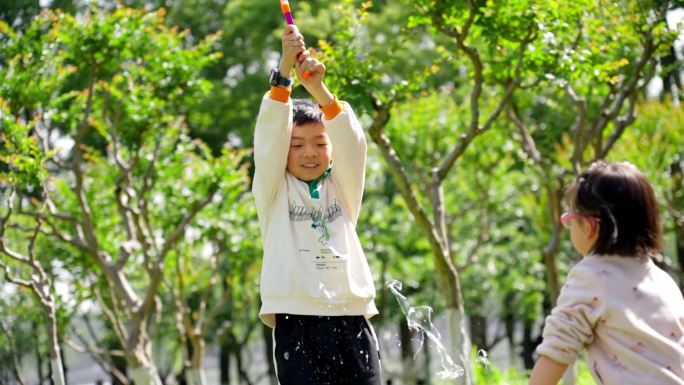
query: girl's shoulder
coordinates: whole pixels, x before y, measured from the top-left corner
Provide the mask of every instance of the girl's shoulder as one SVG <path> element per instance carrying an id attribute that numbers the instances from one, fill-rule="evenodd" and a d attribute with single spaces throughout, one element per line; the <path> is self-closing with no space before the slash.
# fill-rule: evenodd
<path id="1" fill-rule="evenodd" d="M 609 293 L 627 293 L 638 294 L 651 292 L 656 297 L 668 292 L 677 293 L 680 299 L 681 293 L 673 277 L 667 272 L 656 265 L 650 257 L 630 257 L 603 255 L 591 255 L 584 258 L 577 265 L 583 272 L 585 277 L 592 275 Z"/>
<path id="2" fill-rule="evenodd" d="M 643 269 L 648 270 L 657 267 L 649 257 L 609 255 L 605 255 L 591 254 L 584 257 L 577 265 L 581 265 L 589 268 L 593 267 L 608 268 L 621 270 L 628 269 Z"/>
<path id="3" fill-rule="evenodd" d="M 648 258 L 640 258 L 609 255 L 588 255 L 578 262 L 570 272 L 569 276 L 578 279 L 591 282 L 592 286 L 602 287 L 608 291 L 612 291 L 617 286 L 630 285 L 641 280 L 650 275 L 659 275 L 659 268 Z"/>

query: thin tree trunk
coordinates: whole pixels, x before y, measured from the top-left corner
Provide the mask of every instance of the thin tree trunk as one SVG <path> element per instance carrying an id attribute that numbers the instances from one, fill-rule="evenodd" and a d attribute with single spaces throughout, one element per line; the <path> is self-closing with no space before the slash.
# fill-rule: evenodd
<path id="1" fill-rule="evenodd" d="M 131 368 L 131 377 L 133 381 L 134 385 L 161 385 L 161 380 L 157 372 L 156 368 L 152 365 L 146 363 L 139 366 Z"/>
<path id="2" fill-rule="evenodd" d="M 277 381 L 276 374 L 275 365 L 273 357 L 273 329 L 266 325 L 262 323 L 261 327 L 262 329 L 262 334 L 264 342 L 265 349 L 265 353 L 266 361 L 268 365 L 269 383 L 272 385 L 277 385 Z"/>
<path id="3" fill-rule="evenodd" d="M 12 359 L 11 369 L 16 379 L 20 385 L 27 385 L 21 374 L 19 359 L 17 352 L 15 348 L 14 341 L 9 328 L 6 328 L 0 319 L 0 330 L 6 337 L 8 341 L 8 345 Z"/>
<path id="4" fill-rule="evenodd" d="M 62 364 L 62 368 L 65 382 L 67 385 L 69 382 L 69 377 L 68 368 L 66 360 L 65 351 L 63 347 L 60 350 Z"/>
<path id="5" fill-rule="evenodd" d="M 126 360 L 121 357 L 112 357 L 112 361 L 115 368 L 121 373 L 127 373 L 127 368 L 128 366 Z M 130 385 L 120 381 L 120 380 L 117 376 L 113 375 L 111 377 L 111 383 L 114 385 Z M 118 339 L 117 342 L 118 344 Z"/>
<path id="6" fill-rule="evenodd" d="M 436 257 L 435 265 L 438 275 L 438 281 L 443 292 L 446 296 L 447 348 L 457 362 L 463 369 L 463 375 L 456 379 L 457 384 L 469 385 L 473 384 L 472 360 L 470 359 L 471 351 L 471 345 L 466 325 L 466 320 L 462 292 L 460 284 L 460 274 L 452 262 L 446 222 L 446 213 L 442 180 L 439 175 L 439 169 L 433 169 L 432 174 L 432 190 L 431 199 L 433 207 L 434 229 L 437 235 L 437 242 L 433 242 L 432 247 Z"/>
<path id="7" fill-rule="evenodd" d="M 192 366 L 194 367 L 188 368 L 185 372 L 185 377 L 188 385 L 206 385 L 206 380 L 205 376 L 204 371 L 200 366 L 199 368 Z"/>
<path id="8" fill-rule="evenodd" d="M 53 376 L 53 370 L 52 361 L 50 360 L 48 364 L 47 370 L 48 372 L 47 376 L 47 380 L 50 385 L 55 385 L 55 382 Z M 49 354 L 48 352 L 48 356 L 49 358 Z"/>
<path id="9" fill-rule="evenodd" d="M 670 174 L 672 181 L 671 193 L 673 209 L 672 210 L 674 226 L 676 255 L 678 261 L 679 285 L 681 291 L 684 291 L 684 212 L 681 206 L 677 207 L 679 203 L 684 203 L 684 171 L 682 168 L 684 161 L 675 161 L 670 166 Z"/>
<path id="10" fill-rule="evenodd" d="M 36 363 L 38 378 L 38 384 L 42 384 L 45 378 L 44 376 L 43 369 L 43 359 L 40 350 L 39 345 L 40 347 L 40 343 L 36 344 Z M 36 321 L 32 322 L 32 327 L 34 331 L 38 328 L 35 322 Z"/>
<path id="11" fill-rule="evenodd" d="M 204 338 L 201 334 L 189 333 L 191 341 L 192 351 L 190 367 L 186 371 L 186 378 L 188 385 L 206 385 L 206 377 L 202 366 L 205 354 L 205 345 Z"/>
<path id="12" fill-rule="evenodd" d="M 446 309 L 447 322 L 449 339 L 448 340 L 453 347 L 452 351 L 456 355 L 455 359 L 459 361 L 464 370 L 463 376 L 457 378 L 455 382 L 457 384 L 469 385 L 474 383 L 471 360 L 470 361 L 471 351 L 471 345 L 466 328 L 466 317 L 463 309 L 456 309 L 450 307 Z"/>
<path id="13" fill-rule="evenodd" d="M 429 349 L 424 349 L 425 362 L 424 365 L 424 379 L 416 381 L 418 385 L 424 384 L 426 385 L 430 385 L 432 381 L 431 382 L 431 377 L 432 377 L 430 365 L 431 365 L 431 354 Z"/>
<path id="14" fill-rule="evenodd" d="M 415 383 L 416 379 L 415 359 L 414 358 L 415 353 L 413 347 L 412 340 L 413 334 L 411 330 L 409 329 L 408 324 L 405 320 L 400 320 L 398 323 L 400 340 L 402 369 L 402 384 L 411 384 Z M 424 349 L 428 349 L 428 341 L 425 341 Z"/>
<path id="15" fill-rule="evenodd" d="M 62 359 L 61 351 L 58 339 L 56 316 L 54 306 L 46 306 L 47 316 L 47 324 L 50 358 L 51 377 L 54 385 L 65 385 L 64 369 Z"/>
<path id="16" fill-rule="evenodd" d="M 469 315 L 470 322 L 472 341 L 475 346 L 479 349 L 487 349 L 487 320 L 485 316 L 479 315 Z"/>
<path id="17" fill-rule="evenodd" d="M 676 251 L 678 263 L 679 282 L 680 290 L 684 292 L 684 223 L 678 223 L 675 219 L 675 233 Z"/>
<path id="18" fill-rule="evenodd" d="M 560 286 L 557 268 L 555 259 L 560 247 L 560 238 L 562 229 L 559 222 L 561 211 L 562 188 L 558 188 L 553 185 L 553 182 L 549 182 L 546 189 L 548 202 L 547 207 L 550 222 L 552 223 L 552 231 L 551 238 L 542 252 L 543 260 L 546 270 L 546 275 L 548 288 L 552 306 L 555 306 L 558 297 L 560 293 Z"/>
<path id="19" fill-rule="evenodd" d="M 241 346 L 236 346 L 233 350 L 234 355 L 236 360 L 236 364 L 237 370 L 241 385 L 253 385 L 253 384 L 244 368 L 242 360 L 241 352 L 243 347 Z"/>
<path id="20" fill-rule="evenodd" d="M 230 351 L 226 343 L 222 339 L 219 350 L 219 359 L 220 381 L 220 385 L 230 385 Z"/>
<path id="21" fill-rule="evenodd" d="M 432 203 L 434 224 L 419 202 L 401 162 L 398 156 L 394 150 L 388 137 L 384 134 L 383 129 L 389 120 L 389 106 L 376 105 L 376 115 L 369 130 L 373 140 L 378 146 L 382 155 L 385 160 L 398 188 L 417 224 L 427 237 L 435 260 L 435 267 L 440 288 L 446 299 L 446 310 L 448 325 L 446 348 L 464 369 L 464 375 L 457 379 L 458 384 L 472 385 L 472 367 L 470 357 L 470 342 L 467 334 L 459 272 L 454 265 L 450 255 L 448 236 L 446 226 L 443 187 L 439 168 L 432 171 L 432 178 L 430 199 Z"/>
<path id="22" fill-rule="evenodd" d="M 510 367 L 516 368 L 517 358 L 515 353 L 516 347 L 515 343 L 514 332 L 516 321 L 513 314 L 508 304 L 512 304 L 514 299 L 514 294 L 510 293 L 506 295 L 504 303 L 504 319 L 506 335 L 509 347 L 509 353 Z"/>
<path id="23" fill-rule="evenodd" d="M 523 332 L 521 344 L 522 348 L 521 355 L 523 362 L 524 367 L 526 370 L 530 370 L 533 368 L 535 361 L 533 355 L 537 345 L 532 338 L 532 321 L 524 320 L 523 327 Z"/>

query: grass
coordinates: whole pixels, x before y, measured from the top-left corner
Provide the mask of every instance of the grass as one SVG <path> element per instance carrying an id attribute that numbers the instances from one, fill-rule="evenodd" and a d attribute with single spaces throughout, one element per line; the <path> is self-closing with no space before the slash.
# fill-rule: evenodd
<path id="1" fill-rule="evenodd" d="M 475 367 L 475 383 L 479 385 L 528 385 L 529 371 L 519 371 L 515 369 L 510 369 L 504 372 L 502 372 L 495 367 L 491 365 L 486 369 L 482 364 Z M 584 359 L 579 359 L 576 364 L 577 368 L 577 385 L 595 385 L 596 383 L 591 375 Z M 436 384 L 440 384 L 438 381 Z"/>

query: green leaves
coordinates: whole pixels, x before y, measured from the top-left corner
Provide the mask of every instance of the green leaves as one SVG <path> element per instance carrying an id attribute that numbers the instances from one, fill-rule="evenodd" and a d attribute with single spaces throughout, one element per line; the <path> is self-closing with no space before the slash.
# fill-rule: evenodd
<path id="1" fill-rule="evenodd" d="M 255 213 L 243 207 L 252 204 L 247 199 L 248 182 L 243 160 L 247 154 L 234 149 L 215 156 L 206 144 L 189 136 L 188 116 L 202 96 L 210 92 L 210 84 L 202 75 L 202 70 L 220 58 L 213 50 L 218 34 L 190 44 L 187 33 L 164 25 L 164 11 L 150 12 L 121 8 L 112 11 L 75 16 L 45 10 L 23 34 L 16 34 L 1 25 L 5 45 L 0 47 L 0 181 L 18 188 L 20 206 L 3 220 L 2 242 L 19 251 L 31 250 L 47 271 L 65 271 L 53 280 L 68 288 L 66 295 L 57 297 L 60 327 L 66 327 L 72 315 L 80 316 L 80 302 L 99 299 L 95 306 L 102 316 L 116 314 L 105 321 L 112 330 L 151 326 L 135 322 L 136 303 L 177 290 L 184 296 L 196 297 L 218 273 L 216 262 L 225 242 L 234 238 L 254 240 L 245 234 L 256 226 Z M 135 354 L 119 332 L 119 345 L 128 349 L 125 354 Z M 179 266 L 189 269 L 177 280 L 173 279 Z M 256 257 L 240 258 L 247 266 L 254 266 Z M 240 220 L 224 217 L 239 208 Z M 222 291 L 220 286 L 211 296 L 218 303 Z M 130 334 L 153 335 L 150 331 L 128 330 Z M 164 309 L 167 319 L 175 319 L 170 309 Z M 150 317 L 154 307 L 149 307 L 144 317 Z M 38 232 L 33 230 L 37 222 L 42 225 Z M 252 220 L 252 227 L 243 224 Z"/>
<path id="2" fill-rule="evenodd" d="M 12 116 L 4 99 L 0 98 L 0 190 L 8 186 L 27 186 L 35 187 L 39 186 L 46 173 L 44 166 L 45 159 L 44 155 L 40 150 L 34 138 L 30 136 L 30 127 Z"/>

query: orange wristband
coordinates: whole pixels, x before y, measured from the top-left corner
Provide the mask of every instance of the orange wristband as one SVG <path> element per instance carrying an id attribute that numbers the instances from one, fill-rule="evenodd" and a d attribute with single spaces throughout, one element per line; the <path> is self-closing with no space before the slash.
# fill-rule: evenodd
<path id="1" fill-rule="evenodd" d="M 319 105 L 319 107 L 323 113 L 326 120 L 331 120 L 335 118 L 343 109 L 342 103 L 338 100 L 336 95 L 333 95 L 333 102 L 326 106 Z"/>
<path id="2" fill-rule="evenodd" d="M 291 88 L 289 87 L 272 86 L 269 95 L 271 99 L 284 103 L 287 103 L 289 99 L 291 92 Z"/>

